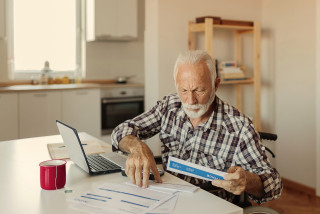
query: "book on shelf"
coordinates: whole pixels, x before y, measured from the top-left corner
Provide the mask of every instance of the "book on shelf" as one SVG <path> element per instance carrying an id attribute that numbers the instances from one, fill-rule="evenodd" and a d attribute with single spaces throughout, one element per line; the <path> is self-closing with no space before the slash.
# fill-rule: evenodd
<path id="1" fill-rule="evenodd" d="M 219 69 L 218 67 L 219 73 L 219 77 L 224 80 L 230 79 L 234 80 L 235 79 L 241 79 L 245 78 L 245 72 L 244 74 L 245 67 L 243 66 L 239 66 L 236 61 L 221 61 L 219 64 Z"/>

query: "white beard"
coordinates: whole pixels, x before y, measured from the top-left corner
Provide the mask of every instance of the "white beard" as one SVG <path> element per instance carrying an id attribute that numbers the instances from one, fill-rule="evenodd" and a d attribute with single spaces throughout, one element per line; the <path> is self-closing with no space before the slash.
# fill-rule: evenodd
<path id="1" fill-rule="evenodd" d="M 210 96 L 210 97 L 207 103 L 205 104 L 198 104 L 190 105 L 186 103 L 182 103 L 183 108 L 185 112 L 190 118 L 194 119 L 198 118 L 202 116 L 207 112 L 215 97 L 214 91 Z M 191 111 L 187 109 L 198 109 L 198 111 Z"/>

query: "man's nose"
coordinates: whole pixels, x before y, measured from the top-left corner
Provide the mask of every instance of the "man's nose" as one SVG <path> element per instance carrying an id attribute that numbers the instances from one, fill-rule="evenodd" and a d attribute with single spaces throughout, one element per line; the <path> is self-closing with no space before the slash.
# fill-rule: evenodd
<path id="1" fill-rule="evenodd" d="M 188 93 L 187 102 L 189 105 L 193 105 L 197 103 L 197 101 L 194 93 L 192 91 Z"/>

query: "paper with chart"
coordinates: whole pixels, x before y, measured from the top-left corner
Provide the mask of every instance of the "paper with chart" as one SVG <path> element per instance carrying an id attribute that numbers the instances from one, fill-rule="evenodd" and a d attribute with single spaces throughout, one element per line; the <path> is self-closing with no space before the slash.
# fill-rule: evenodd
<path id="1" fill-rule="evenodd" d="M 224 180 L 223 176 L 227 173 L 224 172 L 212 169 L 186 161 L 173 157 L 169 156 L 169 158 L 167 166 L 167 170 L 190 176 L 201 179 L 211 181 L 215 179 L 222 180 Z"/>
<path id="2" fill-rule="evenodd" d="M 127 212 L 111 210 L 102 208 L 89 206 L 83 203 L 79 203 L 75 204 L 75 202 L 71 207 L 82 212 L 85 212 L 97 214 L 120 214 L 127 213 Z M 177 192 L 173 197 L 157 207 L 150 211 L 145 214 L 169 214 L 173 213 L 175 206 L 176 203 L 179 196 Z"/>
<path id="3" fill-rule="evenodd" d="M 170 193 L 183 192 L 187 192 L 192 193 L 196 191 L 199 187 L 189 184 L 190 185 L 185 184 L 181 184 L 163 183 L 158 183 L 154 181 L 150 180 L 149 179 L 148 189 L 159 191 L 162 191 Z M 127 185 L 137 186 L 136 185 L 131 183 L 132 182 L 126 182 Z"/>
<path id="4" fill-rule="evenodd" d="M 175 207 L 176 201 L 177 203 L 178 195 L 180 193 L 176 193 L 175 196 L 165 202 L 159 206 L 155 208 L 151 211 L 146 214 L 168 214 L 173 213 Z"/>
<path id="5" fill-rule="evenodd" d="M 175 196 L 175 195 L 143 188 L 121 184 L 115 184 L 107 183 L 99 187 L 90 191 L 85 192 L 72 199 L 71 201 L 80 203 L 80 206 L 90 206 L 94 208 L 100 212 L 107 211 L 113 211 L 117 213 L 134 213 L 139 214 L 151 212 L 152 210 L 170 199 Z"/>

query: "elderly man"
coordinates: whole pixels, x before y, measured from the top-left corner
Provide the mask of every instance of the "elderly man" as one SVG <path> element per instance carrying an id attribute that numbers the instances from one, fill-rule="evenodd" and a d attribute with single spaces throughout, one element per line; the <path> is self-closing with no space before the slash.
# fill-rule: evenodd
<path id="1" fill-rule="evenodd" d="M 113 150 L 131 154 L 126 161 L 126 173 L 133 183 L 147 188 L 150 170 L 152 171 L 157 181 L 161 181 L 152 152 L 146 144 L 141 140 L 149 138 L 159 133 L 163 165 L 165 170 L 169 155 L 178 158 L 210 168 L 227 172 L 223 180 L 214 180 L 210 183 L 215 187 L 213 193 L 231 202 L 235 195 L 239 195 L 244 191 L 248 193 L 250 198 L 259 204 L 280 197 L 282 186 L 280 175 L 270 164 L 266 156 L 264 147 L 260 143 L 260 138 L 251 121 L 235 108 L 219 99 L 216 94 L 220 81 L 216 76 L 215 68 L 212 58 L 204 51 L 189 51 L 178 57 L 174 70 L 174 77 L 177 93 L 166 96 L 151 109 L 131 120 L 126 121 L 115 128 L 112 134 Z M 180 174 L 172 173 L 193 184 L 200 185 L 209 182 Z"/>

